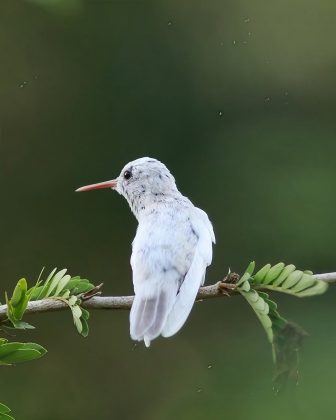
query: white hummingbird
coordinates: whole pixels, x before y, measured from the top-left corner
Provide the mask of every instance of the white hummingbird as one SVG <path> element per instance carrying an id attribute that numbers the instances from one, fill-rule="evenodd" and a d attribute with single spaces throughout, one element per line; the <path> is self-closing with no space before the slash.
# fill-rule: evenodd
<path id="1" fill-rule="evenodd" d="M 113 180 L 81 187 L 75 191 L 86 191 L 102 188 L 110 188 L 115 190 L 126 198 L 134 215 L 138 221 L 138 226 L 132 246 L 131 264 L 133 273 L 133 281 L 135 296 L 130 315 L 130 335 L 133 340 L 143 341 L 148 348 L 151 341 L 159 336 L 168 337 L 178 332 L 185 322 L 191 310 L 200 287 L 204 283 L 206 267 L 212 263 L 212 242 L 216 243 L 213 228 L 206 213 L 192 204 L 190 200 L 182 195 L 178 190 L 173 176 L 164 164 L 153 158 L 144 157 L 130 162 L 123 168 L 119 177 Z"/>

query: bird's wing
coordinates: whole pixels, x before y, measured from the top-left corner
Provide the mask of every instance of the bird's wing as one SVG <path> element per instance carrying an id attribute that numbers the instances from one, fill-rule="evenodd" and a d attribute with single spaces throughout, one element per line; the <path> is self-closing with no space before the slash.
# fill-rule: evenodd
<path id="1" fill-rule="evenodd" d="M 209 219 L 207 213 L 202 210 L 202 209 L 195 207 L 196 212 L 199 216 L 208 230 L 210 234 L 212 242 L 215 244 L 216 243 L 215 236 L 212 224 Z M 209 263 L 210 264 L 211 262 L 211 258 Z"/>
<path id="2" fill-rule="evenodd" d="M 204 283 L 206 267 L 211 264 L 212 258 L 212 244 L 215 240 L 213 229 L 206 213 L 196 207 L 190 220 L 194 231 L 198 238 L 195 248 L 193 260 L 176 297 L 175 302 L 168 316 L 167 320 L 161 333 L 165 337 L 173 336 L 183 325 L 188 317 L 193 305 L 200 287 Z"/>
<path id="3" fill-rule="evenodd" d="M 154 229 L 151 225 L 140 224 L 138 229 L 136 237 L 133 243 L 133 249 L 131 261 L 135 296 L 130 315 L 130 334 L 133 340 L 144 341 L 148 347 L 151 340 L 159 336 L 167 320 L 168 315 L 176 299 L 177 294 L 186 272 L 190 265 L 192 256 L 186 257 L 192 246 L 186 239 L 186 232 L 180 229 L 174 231 L 172 225 L 163 221 L 156 224 Z"/>

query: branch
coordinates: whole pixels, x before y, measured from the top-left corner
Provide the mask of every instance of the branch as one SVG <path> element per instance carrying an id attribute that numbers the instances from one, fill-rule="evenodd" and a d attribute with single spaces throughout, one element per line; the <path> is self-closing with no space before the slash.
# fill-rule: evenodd
<path id="1" fill-rule="evenodd" d="M 212 285 L 201 287 L 197 296 L 196 300 L 199 301 L 218 297 L 229 296 L 236 294 L 234 282 L 240 277 L 236 273 L 231 273 L 222 281 L 220 281 Z M 102 297 L 95 296 L 90 299 L 82 302 L 81 307 L 88 309 L 119 309 L 128 310 L 131 308 L 134 296 L 112 296 Z M 49 298 L 41 300 L 28 302 L 28 306 L 25 312 L 26 314 L 33 313 L 52 312 L 65 310 L 69 308 L 67 304 L 54 298 Z M 336 282 L 336 272 L 313 275 L 315 279 L 329 283 Z M 0 305 L 0 320 L 3 320 L 7 318 L 7 305 Z"/>
<path id="2" fill-rule="evenodd" d="M 313 277 L 318 280 L 328 282 L 326 283 L 331 283 L 336 282 L 336 272 L 330 272 L 332 273 L 315 274 Z"/>

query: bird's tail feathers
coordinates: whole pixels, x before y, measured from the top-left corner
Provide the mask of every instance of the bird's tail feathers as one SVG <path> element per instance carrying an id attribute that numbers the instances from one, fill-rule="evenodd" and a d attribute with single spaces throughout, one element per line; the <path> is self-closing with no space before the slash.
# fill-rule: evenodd
<path id="1" fill-rule="evenodd" d="M 165 324 L 169 313 L 172 307 L 177 293 L 178 285 L 173 283 L 162 285 L 159 284 L 154 287 L 149 288 L 145 286 L 138 289 L 134 299 L 130 314 L 130 334 L 132 339 L 140 341 L 144 340 L 146 346 L 149 347 L 151 341 L 160 335 Z"/>

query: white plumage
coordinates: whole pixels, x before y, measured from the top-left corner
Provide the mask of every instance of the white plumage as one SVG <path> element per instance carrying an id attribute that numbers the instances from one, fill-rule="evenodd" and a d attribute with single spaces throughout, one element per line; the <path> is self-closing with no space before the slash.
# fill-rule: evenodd
<path id="1" fill-rule="evenodd" d="M 212 226 L 206 213 L 194 205 L 178 191 L 174 178 L 164 164 L 153 158 L 141 158 L 127 164 L 123 169 L 119 177 L 115 180 L 89 186 L 78 189 L 83 191 L 91 189 L 109 187 L 115 189 L 126 198 L 139 223 L 133 243 L 131 261 L 135 296 L 130 315 L 130 334 L 132 339 L 145 342 L 147 348 L 151 341 L 159 336 L 169 337 L 176 333 L 184 324 L 193 306 L 198 290 L 204 282 L 206 268 L 212 261 L 212 242 L 216 243 Z"/>

